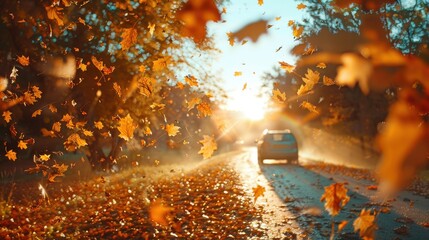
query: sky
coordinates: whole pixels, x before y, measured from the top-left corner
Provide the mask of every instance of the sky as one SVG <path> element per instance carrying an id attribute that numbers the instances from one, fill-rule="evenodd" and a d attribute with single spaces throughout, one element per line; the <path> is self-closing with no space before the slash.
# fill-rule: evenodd
<path id="1" fill-rule="evenodd" d="M 249 104 L 261 108 L 266 106 L 265 103 L 269 96 L 266 96 L 262 99 L 256 96 L 262 84 L 261 78 L 264 72 L 271 71 L 274 66 L 279 66 L 279 61 L 284 61 L 289 63 L 293 63 L 294 59 L 288 51 L 295 45 L 291 29 L 288 25 L 289 20 L 299 20 L 304 12 L 296 8 L 298 2 L 291 0 L 265 0 L 262 6 L 258 5 L 258 0 L 232 0 L 225 4 L 226 10 L 226 14 L 222 14 L 222 20 L 216 23 L 212 22 L 208 24 L 208 33 L 213 34 L 216 47 L 221 50 L 221 53 L 213 59 L 212 71 L 223 80 L 222 85 L 229 96 L 226 108 L 232 110 L 239 110 L 245 104 Z M 269 29 L 267 34 L 262 35 L 256 43 L 249 40 L 246 44 L 242 45 L 236 42 L 234 46 L 230 46 L 227 35 L 228 32 L 235 32 L 248 24 L 259 20 L 267 20 L 269 25 L 274 25 Z M 241 76 L 235 77 L 233 73 L 237 71 L 242 72 Z M 248 87 L 243 91 L 242 88 L 246 82 Z M 278 21 L 274 20 L 277 16 L 282 18 Z M 276 50 L 280 47 L 283 47 L 277 53 Z"/>

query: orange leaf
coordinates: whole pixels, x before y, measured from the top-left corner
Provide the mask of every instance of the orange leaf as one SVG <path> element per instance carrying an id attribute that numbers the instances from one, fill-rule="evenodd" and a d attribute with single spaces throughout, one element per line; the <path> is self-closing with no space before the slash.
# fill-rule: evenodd
<path id="1" fill-rule="evenodd" d="M 165 131 L 166 131 L 168 136 L 173 137 L 171 136 L 176 136 L 179 131 L 180 127 L 178 126 L 173 125 L 175 124 L 167 124 L 165 127 Z"/>
<path id="2" fill-rule="evenodd" d="M 317 110 L 317 107 L 310 103 L 306 101 L 303 101 L 300 106 L 301 107 L 308 110 L 309 111 L 313 113 L 317 114 L 321 113 Z"/>
<path id="3" fill-rule="evenodd" d="M 133 120 L 130 116 L 129 114 L 125 117 L 120 119 L 119 124 L 120 125 L 116 128 L 118 129 L 120 133 L 119 137 L 125 139 L 123 140 L 129 141 L 132 137 L 133 139 L 134 130 L 136 129 L 136 125 L 135 127 Z"/>
<path id="4" fill-rule="evenodd" d="M 320 200 L 321 201 L 325 201 L 325 208 L 329 213 L 329 214 L 333 216 L 338 215 L 342 207 L 346 205 L 350 199 L 350 198 L 347 194 L 347 188 L 345 188 L 343 183 L 334 183 L 329 186 L 325 187 L 325 191 Z"/>
<path id="5" fill-rule="evenodd" d="M 18 142 L 18 148 L 23 149 L 27 149 L 27 143 L 21 140 Z"/>
<path id="6" fill-rule="evenodd" d="M 198 116 L 202 117 L 206 117 L 211 115 L 212 113 L 211 108 L 209 104 L 210 103 L 204 102 L 203 102 L 201 103 L 197 106 L 198 113 L 199 111 Z"/>
<path id="7" fill-rule="evenodd" d="M 48 19 L 55 20 L 59 26 L 63 26 L 64 24 L 62 17 L 63 13 L 61 12 L 63 9 L 59 7 L 54 6 L 54 7 L 49 6 L 45 6 L 45 9 L 47 13 Z"/>
<path id="8" fill-rule="evenodd" d="M 29 64 L 29 57 L 26 57 L 22 55 L 23 56 L 18 56 L 17 61 L 23 66 L 28 66 Z"/>
<path id="9" fill-rule="evenodd" d="M 42 97 L 41 93 L 42 95 L 42 90 L 41 92 L 38 86 L 32 86 L 32 89 L 34 97 L 39 99 Z"/>
<path id="10" fill-rule="evenodd" d="M 122 40 L 120 43 L 123 50 L 127 50 L 137 42 L 137 36 L 138 34 L 136 29 L 134 28 L 126 28 L 128 29 L 124 29 L 122 35 L 121 33 Z"/>
<path id="11" fill-rule="evenodd" d="M 333 79 L 326 76 L 323 76 L 323 84 L 326 86 L 330 86 L 335 84 L 334 80 Z"/>
<path id="12" fill-rule="evenodd" d="M 243 73 L 239 71 L 235 71 L 237 72 L 234 72 L 234 76 L 241 76 L 242 74 Z"/>
<path id="13" fill-rule="evenodd" d="M 100 130 L 104 127 L 102 122 L 100 121 L 96 121 L 98 122 L 94 122 L 94 124 L 95 128 L 96 128 Z"/>
<path id="14" fill-rule="evenodd" d="M 12 113 L 9 111 L 4 111 L 2 115 L 3 117 L 7 124 L 8 123 L 11 121 L 12 117 L 11 118 Z"/>
<path id="15" fill-rule="evenodd" d="M 40 160 L 44 161 L 48 161 L 50 158 L 50 154 L 42 154 L 44 155 L 40 155 L 39 158 Z"/>
<path id="16" fill-rule="evenodd" d="M 285 70 L 289 73 L 293 72 L 295 68 L 295 66 L 289 64 L 283 61 L 280 61 L 279 63 L 281 68 Z"/>
<path id="17" fill-rule="evenodd" d="M 264 0 L 258 0 L 258 3 L 261 7 L 264 3 Z"/>
<path id="18" fill-rule="evenodd" d="M 354 228 L 354 231 L 359 231 L 359 235 L 364 239 L 368 240 L 372 240 L 376 238 L 375 237 L 374 235 L 377 228 L 377 224 L 375 223 L 376 217 L 375 219 L 376 215 L 375 213 L 372 214 L 370 210 L 362 209 L 362 210 L 359 217 L 355 220 L 353 224 Z"/>
<path id="19" fill-rule="evenodd" d="M 279 89 L 274 89 L 272 93 L 273 93 L 273 97 L 271 98 L 273 98 L 275 102 L 282 104 L 286 101 L 286 95 L 283 91 L 282 93 Z"/>
<path id="20" fill-rule="evenodd" d="M 201 103 L 201 99 L 197 97 L 193 98 L 189 101 L 187 101 L 187 105 L 188 111 L 189 111 L 195 107 L 196 105 Z"/>
<path id="21" fill-rule="evenodd" d="M 300 10 L 306 8 L 306 5 L 302 3 L 301 3 L 297 5 L 297 9 Z"/>
<path id="22" fill-rule="evenodd" d="M 217 151 L 217 144 L 214 138 L 210 136 L 204 134 L 203 139 L 198 142 L 203 145 L 198 153 L 198 154 L 202 154 L 204 159 L 210 158 L 214 152 L 216 149 Z"/>
<path id="23" fill-rule="evenodd" d="M 157 26 L 153 23 L 152 25 L 152 23 L 148 23 L 148 27 L 147 27 L 149 30 L 150 35 L 153 36 L 155 30 L 155 26 Z"/>
<path id="24" fill-rule="evenodd" d="M 17 153 L 12 150 L 10 150 L 4 155 L 10 160 L 15 161 L 17 159 L 16 154 Z"/>
<path id="25" fill-rule="evenodd" d="M 42 111 L 43 110 L 39 109 L 35 111 L 32 113 L 32 118 L 37 117 L 35 116 L 41 115 Z"/>
<path id="26" fill-rule="evenodd" d="M 342 231 L 348 223 L 349 222 L 345 220 L 341 222 L 338 224 L 338 232 Z"/>
<path id="27" fill-rule="evenodd" d="M 256 201 L 260 196 L 264 196 L 265 191 L 266 191 L 265 187 L 258 185 L 256 187 L 252 188 L 254 197 L 254 202 L 256 202 Z"/>
<path id="28" fill-rule="evenodd" d="M 186 75 L 188 76 L 185 76 L 185 80 L 188 85 L 191 86 L 198 86 L 198 84 L 197 80 L 194 76 L 190 75 Z"/>
<path id="29" fill-rule="evenodd" d="M 161 201 L 157 200 L 153 202 L 152 202 L 149 208 L 149 218 L 154 222 L 161 225 L 168 226 L 169 221 L 168 219 L 171 213 L 174 209 L 170 207 L 166 207 Z"/>
<path id="30" fill-rule="evenodd" d="M 376 185 L 371 185 L 366 188 L 369 190 L 374 190 L 374 191 L 378 190 L 378 186 Z"/>
<path id="31" fill-rule="evenodd" d="M 169 63 L 170 65 L 170 57 L 168 56 L 161 58 L 156 59 L 158 60 L 153 61 L 153 65 L 152 70 L 155 71 L 160 71 L 164 69 L 168 66 Z"/>
<path id="32" fill-rule="evenodd" d="M 70 135 L 64 143 L 64 146 L 67 151 L 74 151 L 79 148 L 84 146 L 88 145 L 86 141 L 87 140 L 82 139 L 77 133 L 74 133 Z"/>

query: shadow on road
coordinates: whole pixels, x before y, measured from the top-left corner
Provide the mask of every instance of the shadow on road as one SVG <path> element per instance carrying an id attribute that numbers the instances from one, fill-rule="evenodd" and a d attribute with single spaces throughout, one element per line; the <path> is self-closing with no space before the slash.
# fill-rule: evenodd
<path id="1" fill-rule="evenodd" d="M 317 173 L 298 165 L 287 165 L 283 163 L 273 162 L 259 166 L 264 176 L 271 185 L 279 198 L 283 200 L 288 209 L 298 218 L 294 219 L 299 223 L 301 229 L 309 230 L 311 239 L 328 239 L 331 231 L 331 218 L 324 209 L 324 203 L 320 202 L 320 198 L 324 191 L 324 187 L 333 183 L 332 179 L 324 177 Z M 376 234 L 377 239 L 428 239 L 429 235 L 429 230 L 415 223 L 409 221 L 397 213 L 393 211 L 389 213 L 380 213 L 377 220 L 379 228 Z M 357 193 L 352 189 L 348 189 L 348 193 L 350 200 L 340 213 L 333 219 L 337 224 L 344 220 L 350 221 L 336 239 L 359 239 L 358 234 L 353 231 L 353 222 L 359 214 L 362 208 L 373 208 L 378 210 L 382 207 L 364 196 Z M 395 233 L 395 229 L 399 232 L 402 234 Z"/>

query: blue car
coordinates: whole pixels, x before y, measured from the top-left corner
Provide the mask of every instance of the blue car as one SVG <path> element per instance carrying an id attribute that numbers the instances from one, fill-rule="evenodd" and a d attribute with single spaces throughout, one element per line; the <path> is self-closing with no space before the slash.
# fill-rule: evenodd
<path id="1" fill-rule="evenodd" d="M 296 138 L 291 132 L 290 130 L 265 130 L 262 135 L 262 136 L 258 142 L 258 163 L 263 164 L 264 159 L 286 160 L 290 163 L 298 164 L 298 146 Z"/>

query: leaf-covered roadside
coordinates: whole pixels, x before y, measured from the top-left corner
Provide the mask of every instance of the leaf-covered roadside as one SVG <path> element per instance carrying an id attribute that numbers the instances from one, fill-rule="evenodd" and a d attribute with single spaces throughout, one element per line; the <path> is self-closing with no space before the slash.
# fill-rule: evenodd
<path id="1" fill-rule="evenodd" d="M 66 238 L 94 238 L 113 239 L 122 238 L 157 239 L 179 238 L 188 239 L 244 239 L 263 236 L 263 232 L 255 227 L 253 223 L 261 220 L 261 212 L 255 206 L 251 195 L 243 190 L 236 172 L 224 163 L 207 165 L 187 173 L 182 169 L 174 169 L 164 166 L 149 168 L 138 168 L 123 174 L 106 177 L 97 177 L 90 181 L 53 186 L 47 189 L 47 195 L 45 199 L 41 196 L 40 191 L 33 183 L 18 183 L 12 195 L 16 196 L 26 193 L 24 199 L 14 202 L 13 206 L 4 204 L 0 205 L 2 212 L 0 238 L 5 239 L 34 238 L 53 239 Z M 154 210 L 154 205 L 162 202 L 163 206 Z"/>

